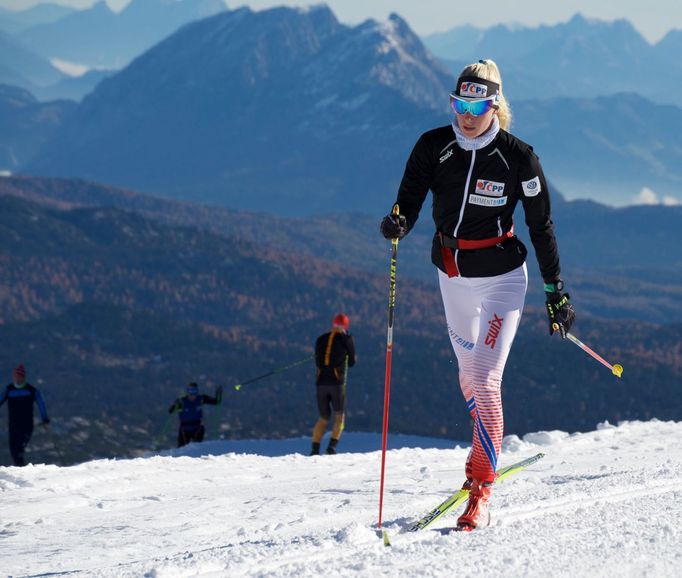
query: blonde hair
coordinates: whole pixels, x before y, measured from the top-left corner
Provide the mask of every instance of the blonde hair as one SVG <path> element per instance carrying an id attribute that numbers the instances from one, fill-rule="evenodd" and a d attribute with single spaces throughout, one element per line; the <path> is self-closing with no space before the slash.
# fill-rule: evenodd
<path id="1" fill-rule="evenodd" d="M 503 93 L 501 75 L 497 65 L 492 59 L 485 59 L 468 65 L 461 71 L 460 76 L 473 76 L 494 82 L 500 85 L 498 116 L 501 128 L 507 131 L 510 126 L 512 119 L 512 114 L 510 106 Z"/>

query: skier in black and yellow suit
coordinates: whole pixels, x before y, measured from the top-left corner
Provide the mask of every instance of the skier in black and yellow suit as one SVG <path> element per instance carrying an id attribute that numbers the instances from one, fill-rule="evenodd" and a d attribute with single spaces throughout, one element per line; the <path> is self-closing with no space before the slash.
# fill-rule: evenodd
<path id="1" fill-rule="evenodd" d="M 336 454 L 336 447 L 344 427 L 345 390 L 346 368 L 354 365 L 356 360 L 355 353 L 355 347 L 352 335 L 348 333 L 349 327 L 349 318 L 344 314 L 340 313 L 334 318 L 332 330 L 318 337 L 316 342 L 315 355 L 317 370 L 316 386 L 319 418 L 313 430 L 311 455 L 318 455 L 320 451 L 320 443 L 333 409 L 335 416 L 331 437 L 326 454 Z"/>

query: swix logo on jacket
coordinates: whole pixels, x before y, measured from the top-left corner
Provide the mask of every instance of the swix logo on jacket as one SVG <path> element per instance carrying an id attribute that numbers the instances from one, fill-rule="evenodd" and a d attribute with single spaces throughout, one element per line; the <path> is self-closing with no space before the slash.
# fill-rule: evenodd
<path id="1" fill-rule="evenodd" d="M 410 229 L 415 223 L 428 194 L 432 192 L 432 214 L 436 232 L 432 246 L 432 261 L 442 272 L 447 272 L 444 259 L 451 256 L 461 277 L 487 277 L 506 273 L 518 267 L 525 261 L 527 250 L 519 239 L 513 236 L 501 243 L 485 248 L 473 250 L 444 248 L 440 233 L 460 239 L 475 241 L 500 237 L 512 230 L 514 211 L 519 202 L 523 204 L 525 221 L 528 227 L 543 278 L 553 279 L 559 275 L 559 258 L 551 219 L 549 194 L 539 160 L 529 145 L 502 129 L 488 145 L 479 149 L 463 150 L 454 139 L 453 126 L 448 125 L 422 133 L 408 160 L 399 190 L 397 201 Z M 451 149 L 454 153 L 442 164 L 440 159 Z"/>
<path id="2" fill-rule="evenodd" d="M 485 340 L 485 344 L 489 346 L 492 350 L 494 348 L 501 329 L 504 319 L 500 317 L 493 313 L 493 319 L 488 322 L 489 326 L 490 326 L 487 334 Z"/>
<path id="3" fill-rule="evenodd" d="M 440 157 L 439 162 L 442 163 L 453 155 L 453 151 L 454 150 L 450 149 L 444 155 Z"/>

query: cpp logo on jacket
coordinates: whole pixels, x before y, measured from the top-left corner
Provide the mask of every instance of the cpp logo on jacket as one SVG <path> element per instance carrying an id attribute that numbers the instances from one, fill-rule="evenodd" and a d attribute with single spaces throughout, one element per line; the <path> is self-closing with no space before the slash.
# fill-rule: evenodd
<path id="1" fill-rule="evenodd" d="M 522 181 L 522 186 L 525 197 L 533 197 L 538 195 L 541 191 L 541 185 L 538 175 L 532 179 L 528 181 Z"/>
<path id="2" fill-rule="evenodd" d="M 503 195 L 505 183 L 503 183 L 487 180 L 482 179 L 478 179 L 476 183 L 476 193 L 481 194 L 498 197 Z"/>
<path id="3" fill-rule="evenodd" d="M 459 90 L 459 96 L 474 98 L 485 98 L 487 95 L 487 91 L 488 87 L 486 85 L 473 82 L 461 82 Z"/>

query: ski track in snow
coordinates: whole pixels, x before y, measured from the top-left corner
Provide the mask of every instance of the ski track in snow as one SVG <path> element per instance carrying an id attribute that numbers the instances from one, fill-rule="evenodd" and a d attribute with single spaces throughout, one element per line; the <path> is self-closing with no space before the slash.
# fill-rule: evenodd
<path id="1" fill-rule="evenodd" d="M 44 465 L 0 469 L 0 576 L 187 577 L 450 576 L 480 578 L 484 576 L 650 577 L 682 575 L 682 423 L 653 421 L 624 423 L 617 427 L 605 424 L 588 433 L 541 432 L 505 438 L 500 461 L 503 465 L 542 451 L 546 458 L 494 487 L 491 527 L 470 533 L 447 532 L 456 522 L 457 513 L 446 515 L 431 528 L 417 533 L 398 533 L 460 486 L 467 449 L 399 449 L 388 452 L 384 505 L 384 527 L 391 537 L 392 547 L 384 548 L 377 529 L 380 452 L 311 457 L 295 454 L 273 457 L 231 453 L 212 456 L 157 456 L 128 460 L 100 460 L 65 468 Z"/>

